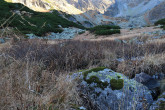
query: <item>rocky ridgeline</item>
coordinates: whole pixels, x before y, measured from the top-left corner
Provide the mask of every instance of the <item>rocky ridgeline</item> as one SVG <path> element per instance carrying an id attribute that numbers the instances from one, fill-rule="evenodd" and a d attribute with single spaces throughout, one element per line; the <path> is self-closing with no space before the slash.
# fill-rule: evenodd
<path id="1" fill-rule="evenodd" d="M 37 36 L 33 34 L 25 34 L 27 35 L 29 39 L 46 39 L 50 40 L 59 39 L 73 39 L 75 36 L 76 35 L 80 33 L 84 32 L 84 30 L 76 28 L 68 27 L 70 28 L 63 28 L 63 32 L 61 33 L 57 33 L 51 32 L 48 36 L 44 36 L 40 37 L 42 36 Z"/>
<path id="2" fill-rule="evenodd" d="M 122 74 L 120 73 L 115 72 L 110 69 L 102 68 L 93 68 L 95 69 L 88 70 L 84 72 L 81 72 L 72 74 L 72 78 L 75 79 L 80 79 L 81 81 L 79 88 L 79 90 L 83 98 L 88 102 L 90 102 L 90 109 L 101 110 L 120 110 L 118 109 L 125 110 L 147 110 L 153 102 L 153 100 L 151 92 L 146 86 L 139 82 L 134 79 L 130 79 Z"/>

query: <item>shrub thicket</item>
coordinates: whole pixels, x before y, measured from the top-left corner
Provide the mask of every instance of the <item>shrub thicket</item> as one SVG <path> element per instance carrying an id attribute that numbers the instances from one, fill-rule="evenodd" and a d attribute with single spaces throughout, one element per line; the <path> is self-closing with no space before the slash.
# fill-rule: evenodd
<path id="1" fill-rule="evenodd" d="M 90 31 L 91 32 L 96 34 L 97 35 L 110 35 L 118 33 L 120 33 L 120 29 L 122 29 L 118 26 L 112 25 L 98 25 L 100 26 L 96 26 L 94 27 L 89 29 Z"/>
<path id="2" fill-rule="evenodd" d="M 60 29 L 59 29 L 58 25 L 60 25 L 63 27 L 72 27 L 85 28 L 82 26 L 77 24 L 67 20 L 67 19 L 62 18 L 59 13 L 55 10 L 51 13 L 48 13 L 36 12 L 26 7 L 21 4 L 17 3 L 8 3 L 3 0 L 1 0 L 0 3 L 0 27 L 2 28 L 7 26 L 12 27 L 19 30 L 20 31 L 25 34 L 30 33 L 32 33 L 40 36 L 48 32 L 53 32 L 58 33 L 56 32 L 61 32 L 64 30 Z M 15 10 L 19 10 L 20 12 L 24 11 L 30 13 L 32 14 L 29 16 L 25 14 L 20 14 L 22 15 L 16 14 Z"/>
<path id="3" fill-rule="evenodd" d="M 162 27 L 165 31 L 165 18 L 160 20 L 159 19 L 156 23 L 155 21 L 155 25 L 164 25 Z"/>
<path id="4" fill-rule="evenodd" d="M 110 35 L 119 33 L 120 35 L 120 30 L 98 30 L 100 31 L 96 31 L 95 34 L 98 35 Z"/>

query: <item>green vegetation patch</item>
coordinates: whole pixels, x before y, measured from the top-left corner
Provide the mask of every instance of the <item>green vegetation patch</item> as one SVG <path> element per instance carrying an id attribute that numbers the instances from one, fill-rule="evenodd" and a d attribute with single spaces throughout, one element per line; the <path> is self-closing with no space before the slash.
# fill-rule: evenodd
<path id="1" fill-rule="evenodd" d="M 86 82 L 86 78 L 88 74 L 88 73 L 101 71 L 107 68 L 105 67 L 96 67 L 98 68 L 94 68 L 86 71 L 81 74 L 83 74 L 83 78 Z"/>
<path id="2" fill-rule="evenodd" d="M 114 90 L 119 90 L 123 88 L 124 84 L 124 80 L 122 79 L 111 79 L 110 81 L 110 85 L 113 91 Z"/>
<path id="3" fill-rule="evenodd" d="M 90 78 L 85 81 L 89 84 L 93 83 L 93 82 L 97 84 L 96 88 L 97 87 L 102 88 L 103 89 L 107 87 L 108 86 L 108 82 L 106 81 L 104 82 L 100 81 L 98 77 L 96 76 L 91 76 Z"/>
<path id="4" fill-rule="evenodd" d="M 162 27 L 165 31 L 165 18 L 160 20 L 159 19 L 156 23 L 155 21 L 155 25 L 162 25 L 161 29 Z"/>
<path id="5" fill-rule="evenodd" d="M 89 31 L 96 34 L 97 35 L 110 35 L 119 33 L 120 35 L 120 29 L 122 29 L 118 26 L 112 25 L 98 25 L 100 26 L 96 26 L 92 28 L 89 28 Z"/>
<path id="6" fill-rule="evenodd" d="M 98 35 L 107 35 L 118 34 L 116 33 L 120 34 L 120 30 L 98 30 L 100 31 L 96 31 L 95 34 Z"/>
<path id="7" fill-rule="evenodd" d="M 92 72 L 96 72 L 104 70 L 106 67 L 96 67 L 98 68 L 94 68 L 86 71 L 82 73 L 83 75 L 84 82 L 85 80 L 88 84 L 95 83 L 98 85 L 96 86 L 103 89 L 106 88 L 108 86 L 108 82 L 107 81 L 105 82 L 100 81 L 100 79 L 96 76 L 94 75 L 89 77 L 91 78 L 87 79 L 86 80 L 87 75 Z"/>
<path id="8" fill-rule="evenodd" d="M 3 0 L 1 0 L 0 3 L 0 28 L 8 27 L 13 27 L 17 30 L 18 30 L 24 34 L 27 34 L 32 33 L 39 36 L 43 35 L 49 32 L 52 32 L 59 33 L 63 31 L 64 30 L 60 29 L 58 25 L 60 25 L 63 27 L 75 27 L 79 28 L 84 29 L 84 27 L 68 20 L 60 16 L 59 12 L 55 10 L 54 10 L 50 13 L 51 12 L 44 13 L 40 12 L 36 12 L 32 10 L 21 4 L 17 3 L 9 3 Z M 18 14 L 19 13 L 21 14 Z"/>

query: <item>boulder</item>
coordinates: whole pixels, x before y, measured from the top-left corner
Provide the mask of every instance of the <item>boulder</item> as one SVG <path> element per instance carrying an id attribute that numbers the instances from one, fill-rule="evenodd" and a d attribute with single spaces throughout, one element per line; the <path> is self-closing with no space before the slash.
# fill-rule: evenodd
<path id="1" fill-rule="evenodd" d="M 100 110 L 120 110 L 118 109 L 125 110 L 144 110 L 149 108 L 149 106 L 153 101 L 152 96 L 148 88 L 142 84 L 133 79 L 130 79 L 124 75 L 120 73 L 115 72 L 110 69 L 106 69 L 102 68 L 101 69 L 97 68 L 93 68 L 95 69 L 88 70 L 84 72 L 81 72 L 72 74 L 73 79 L 79 79 L 81 80 L 79 88 L 79 90 L 82 95 L 82 97 L 85 96 L 88 103 L 89 101 L 91 106 L 92 105 L 93 108 L 89 108 L 89 109 Z"/>
<path id="2" fill-rule="evenodd" d="M 5 43 L 5 40 L 2 38 L 0 38 L 0 43 Z"/>
<path id="3" fill-rule="evenodd" d="M 136 74 L 135 78 L 134 78 L 137 82 L 142 83 L 148 82 L 152 77 L 149 75 L 143 72 L 139 74 Z"/>
<path id="4" fill-rule="evenodd" d="M 147 87 L 148 87 L 148 88 L 151 92 L 153 99 L 155 99 L 159 96 L 160 92 L 160 82 L 159 84 L 158 80 L 154 79 L 154 78 L 147 74 L 142 72 L 143 73 L 137 74 L 136 74 L 134 79 L 138 82 L 141 83 Z"/>
<path id="5" fill-rule="evenodd" d="M 51 32 L 51 34 L 47 36 L 42 36 L 42 37 L 34 35 L 35 34 L 25 34 L 27 35 L 29 39 L 37 39 L 35 38 L 40 39 L 47 39 L 51 40 L 58 39 L 73 39 L 76 35 L 77 34 L 84 31 L 84 30 L 76 28 L 75 28 L 69 27 L 71 28 L 63 28 L 63 32 L 61 33 L 57 33 Z M 60 28 L 60 25 L 59 26 Z"/>
<path id="6" fill-rule="evenodd" d="M 154 101 L 152 105 L 151 105 L 149 110 L 165 110 L 165 91 L 163 94 L 162 92 L 162 96 L 161 94 L 158 99 L 155 101 Z"/>

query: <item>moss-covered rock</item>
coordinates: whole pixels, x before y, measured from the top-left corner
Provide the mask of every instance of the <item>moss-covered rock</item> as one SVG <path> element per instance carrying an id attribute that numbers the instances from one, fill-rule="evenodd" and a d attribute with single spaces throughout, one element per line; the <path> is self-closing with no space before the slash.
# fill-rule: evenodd
<path id="1" fill-rule="evenodd" d="M 105 69 L 107 67 L 96 67 L 98 68 L 94 68 L 86 71 L 81 74 L 83 74 L 83 78 L 85 81 L 88 74 L 89 73 L 93 72 L 97 72 Z"/>
<path id="2" fill-rule="evenodd" d="M 86 96 L 87 100 L 94 104 L 94 107 L 98 108 L 102 110 L 110 110 L 108 109 L 117 110 L 121 109 L 124 110 L 128 110 L 126 109 L 133 110 L 131 109 L 139 110 L 143 110 L 143 104 L 150 105 L 153 101 L 153 99 L 150 92 L 147 87 L 146 88 L 143 84 L 139 83 L 133 79 L 130 79 L 128 78 L 123 74 L 115 72 L 110 69 L 107 69 L 103 67 L 98 67 L 100 68 L 95 68 L 88 70 L 84 72 L 75 73 L 72 75 L 74 79 L 79 78 L 80 80 L 80 84 L 79 89 L 83 95 L 84 94 Z M 147 110 L 149 106 L 146 106 Z M 142 101 L 143 98 L 145 102 Z M 121 107 L 121 103 L 122 101 L 122 105 Z M 89 101 L 88 99 L 89 97 Z"/>
<path id="3" fill-rule="evenodd" d="M 111 79 L 110 82 L 112 90 L 119 90 L 123 88 L 124 84 L 124 80 L 122 79 Z"/>
<path id="4" fill-rule="evenodd" d="M 94 83 L 98 84 L 97 85 L 96 87 L 102 88 L 102 89 L 106 88 L 109 84 L 106 80 L 105 82 L 100 81 L 98 77 L 96 76 L 91 76 L 90 78 L 85 81 L 89 84 Z"/>

